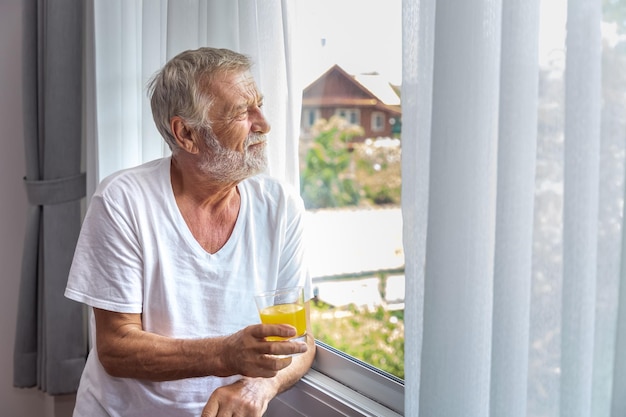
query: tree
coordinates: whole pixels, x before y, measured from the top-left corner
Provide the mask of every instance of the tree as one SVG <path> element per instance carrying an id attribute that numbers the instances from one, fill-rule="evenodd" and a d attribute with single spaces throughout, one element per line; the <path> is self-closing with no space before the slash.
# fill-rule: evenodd
<path id="1" fill-rule="evenodd" d="M 307 209 L 316 208 L 340 207 L 358 204 L 361 197 L 360 188 L 350 173 L 352 162 L 352 156 L 348 145 L 351 138 L 362 134 L 362 127 L 348 124 L 344 119 L 334 116 L 327 121 L 323 119 L 319 120 L 313 128 L 317 133 L 307 150 L 301 176 L 301 193 Z"/>

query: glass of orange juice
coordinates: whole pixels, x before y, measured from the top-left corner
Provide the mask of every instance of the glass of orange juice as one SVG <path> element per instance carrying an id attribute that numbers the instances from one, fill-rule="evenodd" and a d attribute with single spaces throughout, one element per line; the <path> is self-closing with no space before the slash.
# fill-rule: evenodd
<path id="1" fill-rule="evenodd" d="M 291 338 L 285 338 L 277 336 L 265 337 L 269 341 L 280 341 L 285 340 L 304 341 L 306 333 L 306 317 L 304 305 L 303 289 L 302 285 L 297 287 L 283 288 L 257 294 L 255 298 L 261 320 L 265 324 L 287 324 L 295 327 L 297 333 L 295 337 Z"/>

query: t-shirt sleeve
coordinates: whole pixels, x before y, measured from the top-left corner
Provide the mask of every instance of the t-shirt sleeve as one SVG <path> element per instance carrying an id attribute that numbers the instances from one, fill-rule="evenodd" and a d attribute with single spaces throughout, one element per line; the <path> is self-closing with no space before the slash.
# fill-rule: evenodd
<path id="1" fill-rule="evenodd" d="M 308 265 L 308 261 L 306 247 L 305 210 L 303 201 L 297 194 L 288 194 L 286 201 L 286 219 L 284 243 L 281 253 L 281 257 L 279 265 L 279 282 L 287 282 L 286 286 L 290 286 L 299 285 L 304 287 L 304 296 L 306 301 L 313 297 L 311 281 Z"/>
<path id="2" fill-rule="evenodd" d="M 127 200 L 115 201 L 97 193 L 92 199 L 81 229 L 68 279 L 65 296 L 71 299 L 94 307 L 122 313 L 141 313 L 143 293 L 142 266 L 142 252 L 133 215 Z"/>

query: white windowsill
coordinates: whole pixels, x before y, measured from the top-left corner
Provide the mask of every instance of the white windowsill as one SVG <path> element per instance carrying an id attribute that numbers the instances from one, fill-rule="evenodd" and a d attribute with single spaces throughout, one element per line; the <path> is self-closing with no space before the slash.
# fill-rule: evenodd
<path id="1" fill-rule="evenodd" d="M 289 390 L 283 393 L 273 401 L 265 417 L 301 417 L 313 417 L 317 416 L 332 417 L 348 416 L 353 417 L 401 417 L 401 415 L 328 377 L 312 369 L 301 381 Z"/>
<path id="2" fill-rule="evenodd" d="M 402 383 L 386 376 L 364 365 L 349 359 L 340 353 L 323 345 L 318 345 L 316 359 L 312 369 L 292 388 L 278 396 L 270 405 L 265 417 L 313 417 L 317 416 L 330 417 L 350 416 L 359 417 L 399 417 L 403 415 L 404 407 L 404 387 Z"/>

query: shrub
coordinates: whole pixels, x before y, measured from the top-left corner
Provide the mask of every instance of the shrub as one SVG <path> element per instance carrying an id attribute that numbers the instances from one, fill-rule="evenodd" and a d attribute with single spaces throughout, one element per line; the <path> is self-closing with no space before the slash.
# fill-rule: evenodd
<path id="1" fill-rule="evenodd" d="M 368 363 L 399 378 L 404 379 L 404 332 L 403 311 L 390 312 L 380 306 L 375 312 L 364 311 L 352 306 L 344 310 L 336 310 L 321 302 L 312 306 L 312 330 L 315 338 L 340 350 L 353 357 Z"/>
<path id="2" fill-rule="evenodd" d="M 340 207 L 359 204 L 361 196 L 361 191 L 350 172 L 352 164 L 352 156 L 348 144 L 351 138 L 363 132 L 360 127 L 348 124 L 345 120 L 338 117 L 333 117 L 328 121 L 321 119 L 314 127 L 316 135 L 307 148 L 301 175 L 301 193 L 307 208 L 321 208 Z"/>

